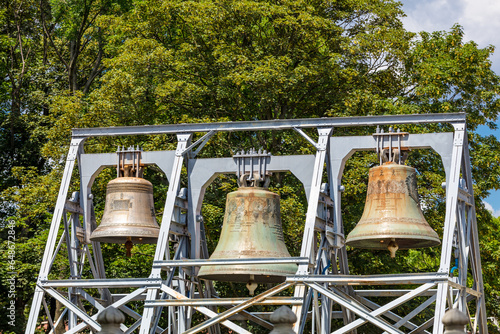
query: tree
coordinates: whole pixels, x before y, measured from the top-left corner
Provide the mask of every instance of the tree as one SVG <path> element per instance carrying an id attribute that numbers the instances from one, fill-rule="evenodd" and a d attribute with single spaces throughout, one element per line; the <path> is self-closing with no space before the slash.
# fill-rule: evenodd
<path id="1" fill-rule="evenodd" d="M 136 0 L 132 3 L 74 0 L 69 7 L 58 1 L 41 2 L 39 40 L 45 51 L 36 55 L 52 69 L 41 74 L 40 82 L 65 83 L 48 90 L 36 88 L 45 109 L 29 108 L 38 111 L 39 121 L 31 123 L 30 136 L 42 138 L 44 145 L 39 153 L 50 165 L 46 168 L 14 170 L 17 183 L 3 192 L 4 199 L 18 206 L 14 220 L 26 230 L 26 245 L 40 243 L 44 236 L 30 239 L 47 226 L 51 215 L 46 209 L 53 207 L 62 167 L 61 157 L 67 152 L 71 127 L 82 127 L 287 118 L 467 111 L 478 214 L 485 228 L 497 226 L 479 202 L 490 189 L 498 188 L 500 174 L 498 150 L 500 143 L 493 137 L 482 138 L 473 132 L 481 123 L 493 127 L 498 115 L 498 77 L 491 69 L 489 57 L 494 48 L 479 49 L 473 42 L 463 43 L 461 27 L 455 26 L 448 32 L 415 35 L 404 30 L 400 20 L 403 14 L 400 3 L 389 0 L 336 1 L 332 2 L 292 0 L 282 1 L 217 0 L 183 1 Z M 200 156 L 230 156 L 236 150 L 262 147 L 276 155 L 312 152 L 305 141 L 292 132 L 269 132 L 248 136 L 238 133 L 217 135 L 202 152 Z M 352 271 L 365 273 L 426 270 L 435 268 L 437 249 L 403 252 L 391 263 L 386 255 L 349 249 Z M 440 228 L 444 212 L 444 192 L 440 186 L 445 174 L 438 158 L 429 152 L 413 152 L 409 162 L 420 171 L 419 180 L 421 197 L 429 204 L 426 216 L 431 225 Z M 363 208 L 362 198 L 366 191 L 367 171 L 376 161 L 373 154 L 359 154 L 349 160 L 344 177 L 343 214 L 348 232 L 357 223 Z M 304 213 L 305 196 L 299 182 L 286 174 L 273 178 L 273 190 L 282 194 L 282 214 L 289 233 L 285 236 L 292 254 L 299 240 Z M 220 178 L 209 188 L 202 212 L 208 227 L 210 247 L 215 247 L 224 211 L 224 194 L 235 187 L 234 179 Z M 93 139 L 86 143 L 87 152 L 115 151 L 116 145 L 140 144 L 146 149 L 173 149 L 174 138 L 166 136 Z M 492 240 L 484 238 L 487 254 L 484 264 L 487 268 L 496 268 L 494 255 L 498 247 Z M 498 291 L 491 288 L 488 303 L 489 313 L 497 315 Z M 113 174 L 106 172 L 97 180 L 95 193 L 97 199 Z M 128 262 L 125 274 L 142 272 L 138 264 L 149 260 L 140 256 L 132 262 Z M 335 135 L 370 134 L 375 129 L 336 129 Z M 449 129 L 441 126 L 412 126 L 402 130 L 419 132 Z M 165 189 L 165 177 L 148 171 L 157 188 Z M 116 258 L 106 258 L 110 272 L 118 272 Z M 117 247 L 106 245 L 107 254 L 118 254 Z M 490 287 L 495 287 L 494 277 L 486 276 Z M 98 217 L 103 208 L 100 201 L 95 207 Z M 162 198 L 156 198 L 160 209 Z M 26 277 L 25 290 L 30 286 Z M 65 264 L 59 263 L 62 273 Z"/>

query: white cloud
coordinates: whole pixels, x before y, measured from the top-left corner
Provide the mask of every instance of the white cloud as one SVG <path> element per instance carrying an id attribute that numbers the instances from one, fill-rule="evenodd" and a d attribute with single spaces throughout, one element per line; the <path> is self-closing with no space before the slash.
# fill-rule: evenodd
<path id="1" fill-rule="evenodd" d="M 465 41 L 471 40 L 477 43 L 481 49 L 489 45 L 494 45 L 497 49 L 491 57 L 492 65 L 492 69 L 498 74 L 500 74 L 500 0 L 422 0 L 418 1 L 410 0 L 400 0 L 403 4 L 403 10 L 407 16 L 402 19 L 404 25 L 407 30 L 415 32 L 425 31 L 429 32 L 436 31 L 449 31 L 452 26 L 456 23 L 460 24 L 463 28 Z M 498 203 L 496 208 L 487 202 L 483 202 L 486 208 L 496 217 L 500 216 L 500 203 L 498 195 L 499 191 L 492 191 L 492 195 L 487 199 L 494 203 Z M 500 139 L 500 131 L 495 131 L 496 135 Z"/>
<path id="2" fill-rule="evenodd" d="M 495 217 L 500 217 L 500 209 L 497 209 L 495 210 L 492 205 L 487 202 L 484 201 L 482 202 L 487 210 Z"/>
<path id="3" fill-rule="evenodd" d="M 414 32 L 425 31 L 431 32 L 432 31 L 444 30 L 449 31 L 452 26 L 456 23 L 460 24 L 463 28 L 465 33 L 464 38 L 465 41 L 473 40 L 481 47 L 485 47 L 492 44 L 498 48 L 491 58 L 495 72 L 500 74 L 500 19 L 500 1 L 496 0 L 424 0 L 420 1 L 402 0 L 403 5 L 403 9 L 407 16 L 403 21 L 406 29 Z"/>

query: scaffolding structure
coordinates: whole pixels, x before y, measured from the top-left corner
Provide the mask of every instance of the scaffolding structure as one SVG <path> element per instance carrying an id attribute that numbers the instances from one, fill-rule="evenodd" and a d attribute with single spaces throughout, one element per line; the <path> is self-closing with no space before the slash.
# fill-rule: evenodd
<path id="1" fill-rule="evenodd" d="M 472 333 L 488 333 L 470 161 L 467 141 L 465 113 L 450 113 L 261 121 L 74 129 L 26 329 L 26 334 L 34 334 L 41 309 L 45 311 L 52 330 L 62 321 L 67 321 L 68 333 L 77 333 L 84 330 L 98 331 L 102 328 L 96 320 L 99 313 L 111 304 L 136 321 L 130 326 L 121 325 L 125 333 L 138 332 L 142 334 L 167 333 L 220 333 L 220 326 L 224 326 L 236 333 L 251 333 L 238 324 L 238 319 L 245 319 L 271 330 L 273 326 L 263 314 L 246 310 L 253 305 L 290 305 L 298 318 L 293 330 L 304 334 L 307 320 L 312 319 L 308 331 L 312 333 L 354 333 L 359 326 L 369 322 L 385 333 L 428 333 L 443 334 L 442 318 L 447 308 L 456 307 L 465 312 L 476 310 L 470 325 Z M 446 212 L 443 228 L 440 270 L 431 273 L 379 275 L 350 275 L 341 212 L 342 175 L 346 161 L 357 151 L 381 150 L 385 145 L 396 145 L 408 149 L 432 149 L 440 156 L 446 173 Z M 86 138 L 108 136 L 151 135 L 174 133 L 177 137 L 177 150 L 142 152 L 136 149 L 121 152 L 121 160 L 134 161 L 138 155 L 144 165 L 155 165 L 167 175 L 169 185 L 150 277 L 144 278 L 107 278 L 100 243 L 90 241 L 90 236 L 96 225 L 93 209 L 91 187 L 97 175 L 105 168 L 117 166 L 116 153 L 85 154 L 83 145 Z M 209 260 L 201 208 L 206 188 L 220 174 L 234 174 L 263 170 L 271 172 L 290 172 L 303 184 L 308 203 L 300 257 Z M 267 264 L 272 263 L 297 263 L 298 271 L 281 283 L 254 297 L 244 298 L 218 298 L 211 282 L 202 285 L 196 276 L 198 267 L 207 265 Z M 234 157 L 201 159 L 196 156 L 215 133 L 233 131 L 289 130 L 294 129 L 316 149 L 315 155 L 272 156 L 265 152 L 240 153 Z M 426 123 L 450 123 L 455 132 L 416 134 L 392 132 L 363 136 L 331 136 L 337 127 L 384 126 Z M 70 265 L 70 278 L 59 280 L 48 279 L 51 268 L 62 243 L 66 243 L 67 255 Z M 45 296 L 53 297 L 66 307 L 58 319 L 51 319 Z M 405 315 L 393 313 L 395 308 L 418 297 L 426 297 L 425 301 Z M 80 191 L 68 198 L 69 185 L 75 164 L 80 172 Z M 414 317 L 427 308 L 434 308 L 434 316 L 419 324 L 412 322 Z M 181 189 L 181 169 L 185 164 L 188 174 L 187 189 Z M 82 268 L 89 263 L 94 279 L 81 279 Z M 207 319 L 199 324 L 191 324 L 194 311 L 203 314 Z M 144 303 L 144 312 L 140 314 L 127 304 L 140 301 Z M 316 128 L 319 136 L 316 142 L 304 132 L 305 128 Z M 380 306 L 369 298 L 392 297 L 390 302 Z M 91 315 L 83 307 L 82 299 L 91 304 L 98 311 Z M 458 276 L 451 276 L 452 258 L 458 259 Z M 293 296 L 285 297 L 275 295 L 291 287 L 295 290 Z M 331 328 L 333 318 L 344 320 L 341 328 Z M 167 328 L 159 328 L 160 317 L 168 317 Z M 113 292 L 118 288 L 133 288 L 132 292 L 126 294 Z M 206 133 L 198 141 L 190 142 L 194 133 Z M 88 289 L 99 289 L 99 296 L 92 295 Z M 328 184 L 321 182 L 326 169 Z M 65 231 L 58 237 L 61 222 Z M 332 310 L 335 304 L 340 305 L 341 311 Z M 353 289 L 367 285 L 370 289 Z M 176 255 L 168 256 L 173 248 Z"/>

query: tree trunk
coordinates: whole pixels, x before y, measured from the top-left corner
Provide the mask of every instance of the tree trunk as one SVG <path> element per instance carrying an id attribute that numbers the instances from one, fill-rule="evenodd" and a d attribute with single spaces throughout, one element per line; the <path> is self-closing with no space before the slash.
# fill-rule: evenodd
<path id="1" fill-rule="evenodd" d="M 59 318 L 63 312 L 63 304 L 56 300 L 55 304 L 56 308 L 55 310 L 54 321 L 56 322 Z M 60 321 L 58 325 L 56 327 L 54 333 L 57 334 L 63 334 L 65 331 L 65 321 Z"/>

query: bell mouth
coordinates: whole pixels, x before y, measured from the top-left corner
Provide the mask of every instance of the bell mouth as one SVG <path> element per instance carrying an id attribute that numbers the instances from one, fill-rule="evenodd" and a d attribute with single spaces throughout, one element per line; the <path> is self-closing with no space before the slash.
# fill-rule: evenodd
<path id="1" fill-rule="evenodd" d="M 425 236 L 416 236 L 406 237 L 399 235 L 380 235 L 372 238 L 365 236 L 354 238 L 347 238 L 346 245 L 353 247 L 364 249 L 382 250 L 386 250 L 391 241 L 395 241 L 398 246 L 398 249 L 408 249 L 423 248 L 439 246 L 442 242 L 437 238 Z"/>
<path id="2" fill-rule="evenodd" d="M 158 233 L 156 233 L 156 237 L 141 237 L 133 236 L 135 237 L 130 237 L 130 235 L 123 235 L 105 236 L 101 236 L 97 235 L 90 238 L 91 241 L 95 241 L 102 242 L 110 244 L 124 244 L 127 242 L 128 238 L 135 244 L 133 245 L 140 244 L 155 244 L 158 240 Z"/>
<path id="3" fill-rule="evenodd" d="M 247 283 L 250 281 L 257 283 L 280 283 L 285 282 L 286 276 L 276 275 L 262 275 L 256 274 L 234 273 L 236 274 L 226 272 L 219 274 L 216 273 L 204 275 L 198 275 L 199 278 L 207 280 L 226 282 L 243 283 Z M 289 273 L 284 274 L 292 275 L 296 273 L 294 272 L 293 274 Z"/>
<path id="4" fill-rule="evenodd" d="M 129 226 L 125 225 L 121 227 L 117 224 L 113 225 L 107 224 L 106 226 L 98 227 L 92 232 L 90 239 L 91 241 L 108 243 L 125 244 L 129 239 L 135 244 L 156 244 L 159 234 L 159 228 L 141 226 L 138 228 L 134 228 L 132 232 Z"/>

